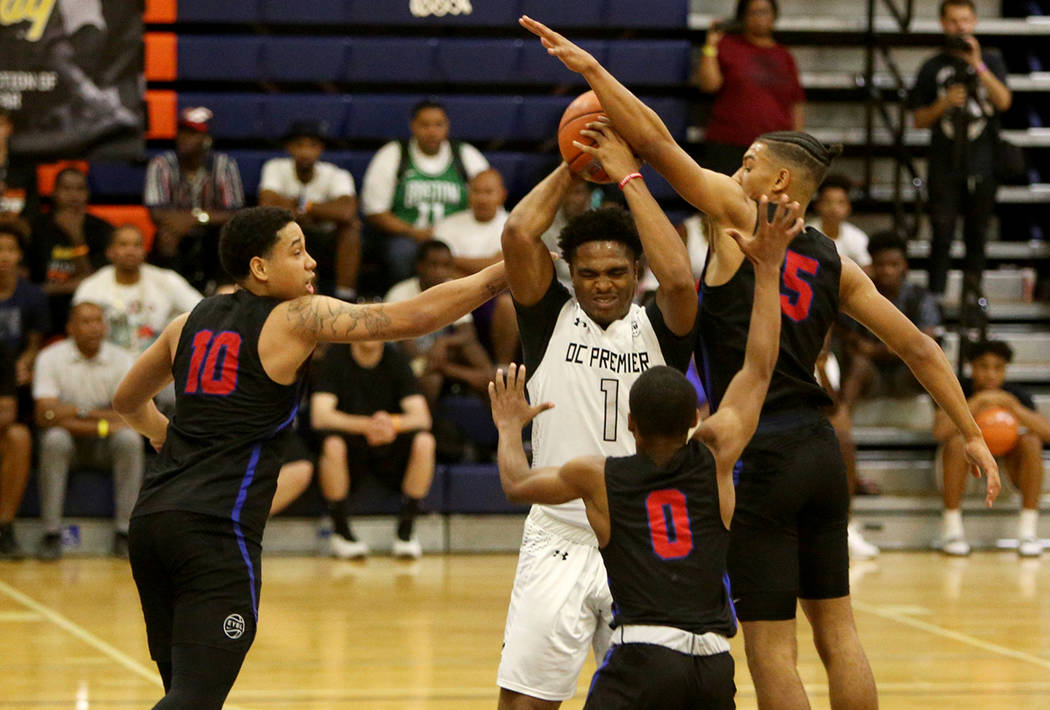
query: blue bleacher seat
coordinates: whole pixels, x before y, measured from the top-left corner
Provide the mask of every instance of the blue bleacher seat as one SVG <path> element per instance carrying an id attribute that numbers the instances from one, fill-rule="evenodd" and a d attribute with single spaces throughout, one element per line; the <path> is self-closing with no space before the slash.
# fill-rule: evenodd
<path id="1" fill-rule="evenodd" d="M 469 440 L 479 445 L 487 447 L 494 447 L 498 441 L 498 434 L 492 420 L 492 416 L 486 402 L 478 397 L 468 396 L 449 395 L 441 398 L 437 405 L 436 417 L 448 421 L 456 425 Z"/>
<path id="2" fill-rule="evenodd" d="M 564 111 L 575 95 L 568 96 L 529 96 L 523 100 L 519 114 L 516 138 L 523 140 L 542 140 L 549 139 L 553 140 L 556 136 L 558 124 Z"/>
<path id="3" fill-rule="evenodd" d="M 179 37 L 177 44 L 178 78 L 192 80 L 232 80 L 251 81 L 260 79 L 260 61 L 264 39 L 260 37 L 200 36 L 184 35 Z"/>
<path id="4" fill-rule="evenodd" d="M 672 135 L 680 142 L 685 141 L 689 117 L 689 102 L 684 99 L 662 97 L 658 98 L 642 97 L 644 102 L 656 112 L 667 126 Z"/>
<path id="5" fill-rule="evenodd" d="M 598 2 L 593 0 L 589 2 L 567 2 L 563 0 L 520 0 L 520 14 L 524 14 L 541 21 L 548 26 L 557 29 L 587 27 L 600 27 L 605 25 L 605 20 L 603 16 L 604 2 Z M 640 14 L 644 12 L 644 6 L 636 5 L 636 11 Z"/>
<path id="6" fill-rule="evenodd" d="M 456 138 L 469 141 L 501 139 L 514 139 L 518 137 L 516 130 L 519 109 L 523 100 L 520 96 L 453 96 L 441 98 L 447 109 L 451 126 L 451 134 Z"/>
<path id="7" fill-rule="evenodd" d="M 516 513 L 527 512 L 530 507 L 526 504 L 510 503 L 503 492 L 500 482 L 498 470 L 495 464 L 456 464 L 448 467 L 446 508 L 448 512 L 469 514 L 492 513 Z"/>
<path id="8" fill-rule="evenodd" d="M 178 0 L 177 19 L 181 22 L 208 23 L 254 23 L 260 21 L 262 0 L 226 0 L 219 2 L 212 0 Z"/>
<path id="9" fill-rule="evenodd" d="M 345 71 L 349 43 L 342 38 L 300 37 L 282 37 L 280 38 L 268 38 L 264 47 L 259 78 L 280 81 L 311 81 L 315 82 L 340 81 Z"/>
<path id="10" fill-rule="evenodd" d="M 349 119 L 345 134 L 353 139 L 406 139 L 410 137 L 409 125 L 411 108 L 424 97 L 420 95 L 360 95 L 354 97 L 350 107 Z"/>
<path id="11" fill-rule="evenodd" d="M 608 43 L 604 66 L 625 85 L 667 85 L 683 83 L 688 79 L 691 61 L 691 48 L 688 40 L 674 41 L 662 41 L 625 41 Z"/>
<path id="12" fill-rule="evenodd" d="M 350 515 L 393 515 L 399 512 L 401 501 L 401 493 L 386 486 L 370 476 L 357 477 L 352 483 L 352 489 L 349 500 Z M 447 512 L 447 469 L 443 466 L 436 466 L 430 491 L 423 504 L 425 510 L 433 512 Z"/>
<path id="13" fill-rule="evenodd" d="M 110 201 L 114 198 L 142 198 L 145 179 L 146 163 L 106 162 L 97 162 L 91 161 L 88 176 L 88 183 L 92 194 L 96 200 L 101 202 Z"/>
<path id="14" fill-rule="evenodd" d="M 63 511 L 65 517 L 112 517 L 114 513 L 112 474 L 108 471 L 89 469 L 75 469 L 69 472 Z M 19 517 L 33 517 L 40 515 L 39 483 L 36 471 L 32 471 L 18 513 Z"/>
<path id="15" fill-rule="evenodd" d="M 525 45 L 525 40 L 487 39 L 446 39 L 438 41 L 435 66 L 435 80 L 450 82 L 465 82 L 496 83 L 522 80 L 519 65 L 519 55 Z"/>
<path id="16" fill-rule="evenodd" d="M 335 137 L 345 135 L 352 102 L 351 96 L 340 94 L 279 94 L 264 97 L 262 121 L 262 131 L 259 136 L 273 139 L 277 139 L 284 135 L 293 121 L 308 119 L 327 121 L 330 136 Z"/>
<path id="17" fill-rule="evenodd" d="M 500 173 L 508 190 L 513 185 L 517 183 L 519 170 L 522 163 L 522 154 L 511 152 L 487 152 L 485 155 L 489 162 L 491 167 Z"/>
<path id="18" fill-rule="evenodd" d="M 420 83 L 433 81 L 438 40 L 425 38 L 354 38 L 349 40 L 349 58 L 343 80 L 351 82 L 388 83 Z"/>
<path id="19" fill-rule="evenodd" d="M 689 0 L 646 0 L 643 11 L 639 11 L 639 3 L 635 0 L 606 0 L 606 8 L 603 22 L 605 26 L 637 28 L 685 28 L 688 22 Z M 728 2 L 723 9 L 729 10 Z"/>
<path id="20" fill-rule="evenodd" d="M 562 62 L 550 56 L 539 41 L 530 41 L 525 43 L 520 55 L 517 81 L 541 83 L 571 83 L 586 86 L 585 80 L 579 75 L 566 68 Z M 580 47 L 589 52 L 600 62 L 604 64 L 606 53 L 606 41 L 585 40 L 578 43 Z"/>
<path id="21" fill-rule="evenodd" d="M 178 97 L 178 109 L 193 106 L 206 106 L 213 111 L 214 117 L 211 123 L 211 132 L 217 138 L 251 138 L 265 135 L 263 120 L 264 95 L 256 94 L 214 93 L 180 93 Z"/>
<path id="22" fill-rule="evenodd" d="M 269 23 L 282 24 L 340 24 L 344 22 L 345 8 L 342 0 L 263 0 L 261 14 L 261 21 Z"/>

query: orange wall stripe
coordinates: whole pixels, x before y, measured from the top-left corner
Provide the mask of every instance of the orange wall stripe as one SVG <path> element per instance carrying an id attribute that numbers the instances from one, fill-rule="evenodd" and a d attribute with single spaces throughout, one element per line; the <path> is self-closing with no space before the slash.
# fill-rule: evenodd
<path id="1" fill-rule="evenodd" d="M 165 32 L 147 32 L 144 37 L 145 47 L 145 77 L 147 81 L 173 81 L 177 76 L 177 37 L 175 33 Z"/>
<path id="2" fill-rule="evenodd" d="M 143 243 L 144 249 L 148 253 L 151 247 L 156 228 L 150 217 L 148 209 L 140 205 L 89 205 L 86 210 L 95 216 L 105 220 L 115 227 L 131 224 L 139 228 L 143 235 Z"/>
<path id="3" fill-rule="evenodd" d="M 176 131 L 176 107 L 177 101 L 176 92 L 168 90 L 146 90 L 146 97 L 148 116 L 148 124 L 147 139 L 170 139 L 175 137 Z"/>
<path id="4" fill-rule="evenodd" d="M 145 23 L 164 24 L 174 23 L 177 18 L 177 0 L 146 0 L 145 5 L 145 9 L 143 18 Z"/>

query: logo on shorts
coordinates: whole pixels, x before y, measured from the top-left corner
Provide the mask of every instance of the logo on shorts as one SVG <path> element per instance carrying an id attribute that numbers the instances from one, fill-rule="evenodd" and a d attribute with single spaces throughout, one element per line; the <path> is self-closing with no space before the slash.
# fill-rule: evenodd
<path id="1" fill-rule="evenodd" d="M 235 640 L 239 638 L 243 635 L 245 628 L 245 619 L 239 614 L 233 613 L 226 617 L 223 623 L 223 631 L 229 638 Z"/>

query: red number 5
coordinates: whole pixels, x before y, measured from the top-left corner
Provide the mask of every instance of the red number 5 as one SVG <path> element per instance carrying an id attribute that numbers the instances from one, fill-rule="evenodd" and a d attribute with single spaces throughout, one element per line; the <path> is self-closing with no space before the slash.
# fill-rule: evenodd
<path id="1" fill-rule="evenodd" d="M 783 275 L 783 286 L 789 293 L 781 293 L 781 304 L 782 312 L 796 322 L 804 320 L 808 317 L 813 295 L 811 280 L 817 273 L 819 269 L 819 262 L 815 259 L 800 254 L 789 249 L 786 253 Z M 803 279 L 803 274 L 809 277 Z"/>
<path id="2" fill-rule="evenodd" d="M 205 394 L 214 395 L 227 395 L 234 391 L 237 380 L 241 335 L 232 331 L 224 331 L 216 335 L 211 330 L 203 330 L 196 333 L 192 342 L 192 355 L 185 390 L 186 394 L 195 394 L 199 390 Z"/>
<path id="3" fill-rule="evenodd" d="M 646 503 L 651 540 L 654 552 L 662 559 L 677 559 L 687 556 L 693 549 L 692 536 L 685 496 L 681 491 L 674 489 L 666 489 L 650 493 L 646 499 Z"/>

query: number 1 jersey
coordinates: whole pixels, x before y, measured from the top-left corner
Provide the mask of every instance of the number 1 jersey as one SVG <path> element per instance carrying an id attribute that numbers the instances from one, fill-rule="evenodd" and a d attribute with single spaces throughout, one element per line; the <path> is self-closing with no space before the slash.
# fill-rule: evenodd
<path id="1" fill-rule="evenodd" d="M 644 308 L 632 303 L 627 315 L 603 328 L 593 321 L 555 278 L 543 298 L 531 307 L 516 306 L 525 363 L 528 370 L 527 391 L 531 403 L 553 402 L 556 407 L 538 416 L 532 423 L 533 467 L 559 466 L 580 455 L 623 456 L 635 453 L 635 441 L 627 426 L 629 389 L 644 371 L 656 365 L 669 365 L 683 372 L 688 366 L 693 334 L 678 337 L 669 331 L 655 302 Z M 583 502 L 579 500 L 542 509 L 557 520 L 589 530 Z"/>
<path id="2" fill-rule="evenodd" d="M 258 350 L 259 334 L 269 314 L 281 301 L 242 291 L 205 299 L 192 311 L 183 328 L 172 367 L 177 403 L 162 450 L 147 470 L 133 517 L 164 511 L 186 511 L 230 519 L 249 538 L 260 543 L 283 457 L 286 435 L 295 416 L 299 399 L 299 382 L 284 386 L 272 380 L 263 369 Z"/>

